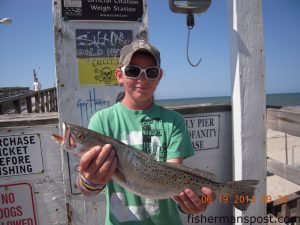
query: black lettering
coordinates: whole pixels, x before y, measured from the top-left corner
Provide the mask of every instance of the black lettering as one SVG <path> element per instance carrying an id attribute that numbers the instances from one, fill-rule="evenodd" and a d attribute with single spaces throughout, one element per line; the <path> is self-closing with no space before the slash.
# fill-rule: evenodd
<path id="1" fill-rule="evenodd" d="M 3 138 L 3 144 L 4 146 L 8 146 L 12 144 L 11 143 L 15 144 L 15 139 L 13 138 L 14 139 L 9 138 L 11 139 L 7 138 Z"/>
<path id="2" fill-rule="evenodd" d="M 188 120 L 186 120 L 186 127 L 189 128 L 193 128 L 194 126 L 194 120 L 192 119 Z"/>
<path id="3" fill-rule="evenodd" d="M 27 165 L 27 170 L 30 174 L 33 170 L 32 169 L 32 166 L 31 165 Z"/>
<path id="4" fill-rule="evenodd" d="M 22 156 L 18 156 L 18 163 L 20 164 L 24 164 L 24 157 Z"/>
<path id="5" fill-rule="evenodd" d="M 0 167 L 0 175 L 4 176 L 8 174 L 7 169 L 6 167 Z"/>
<path id="6" fill-rule="evenodd" d="M 1 148 L 0 151 L 0 156 L 7 156 L 8 154 L 8 148 Z"/>
<path id="7" fill-rule="evenodd" d="M 17 145 L 23 145 L 23 139 L 20 137 L 18 137 L 17 140 Z"/>
<path id="8" fill-rule="evenodd" d="M 18 155 L 22 154 L 21 149 L 21 147 L 19 146 L 17 147 L 16 148 L 16 155 Z"/>
<path id="9" fill-rule="evenodd" d="M 15 151 L 15 147 L 9 147 L 9 155 L 16 155 Z"/>
<path id="10" fill-rule="evenodd" d="M 17 157 L 11 157 L 12 164 L 16 165 L 19 164 L 18 161 Z"/>
<path id="11" fill-rule="evenodd" d="M 27 150 L 28 146 L 23 146 L 24 152 L 24 154 L 27 154 Z"/>
<path id="12" fill-rule="evenodd" d="M 20 155 L 25 154 L 26 156 L 27 152 L 28 146 L 20 146 L 16 147 L 8 147 L 0 148 L 0 156 L 7 156 Z"/>
<path id="13" fill-rule="evenodd" d="M 5 176 L 9 175 L 24 174 L 33 172 L 33 170 L 32 165 L 28 164 L 30 165 L 20 165 L 12 166 L 0 167 L 0 175 Z"/>
<path id="14" fill-rule="evenodd" d="M 23 158 L 25 158 L 25 163 L 30 164 L 31 163 L 30 158 L 30 157 L 31 156 L 27 155 Z"/>
<path id="15" fill-rule="evenodd" d="M 214 126 L 214 118 L 205 118 L 201 119 L 198 119 L 198 127 L 205 127 Z"/>
<path id="16" fill-rule="evenodd" d="M 8 173 L 11 174 L 18 174 L 18 171 L 15 171 L 19 169 L 15 169 L 18 167 L 8 167 Z"/>
<path id="17" fill-rule="evenodd" d="M 30 144 L 36 144 L 35 137 L 34 136 L 30 136 Z"/>
<path id="18" fill-rule="evenodd" d="M 26 166 L 19 166 L 18 174 L 26 173 L 27 172 L 26 168 L 27 170 Z"/>
<path id="19" fill-rule="evenodd" d="M 214 126 L 214 118 L 210 118 L 210 126 Z"/>
<path id="20" fill-rule="evenodd" d="M 0 160 L 0 166 L 4 166 L 5 165 L 4 162 L 4 158 L 1 157 Z"/>
<path id="21" fill-rule="evenodd" d="M 24 136 L 23 139 L 23 145 L 28 145 L 29 144 L 29 140 L 28 136 Z"/>
<path id="22" fill-rule="evenodd" d="M 8 143 L 7 147 L 9 145 L 16 145 L 16 140 L 17 139 L 13 138 L 8 139 L 11 141 L 6 143 Z"/>
<path id="23" fill-rule="evenodd" d="M 11 137 L 5 137 L 1 139 L 0 140 L 0 145 L 1 147 L 6 146 L 4 147 L 15 145 L 23 145 L 34 144 L 36 143 L 35 138 L 35 136 L 32 135 L 30 136 Z"/>
<path id="24" fill-rule="evenodd" d="M 207 137 L 206 133 L 208 133 L 206 131 L 208 130 L 201 130 L 201 137 Z"/>
<path id="25" fill-rule="evenodd" d="M 30 158 L 30 156 L 29 155 L 21 156 L 23 155 L 19 156 L 21 155 L 17 156 L 3 158 L 0 158 L 1 159 L 0 161 L 0 165 L 7 165 L 11 164 L 15 165 L 20 164 L 25 164 L 23 163 L 29 164 L 31 163 Z"/>
<path id="26" fill-rule="evenodd" d="M 193 148 L 196 149 L 204 149 L 204 140 L 199 140 L 197 141 L 193 141 L 192 144 Z"/>

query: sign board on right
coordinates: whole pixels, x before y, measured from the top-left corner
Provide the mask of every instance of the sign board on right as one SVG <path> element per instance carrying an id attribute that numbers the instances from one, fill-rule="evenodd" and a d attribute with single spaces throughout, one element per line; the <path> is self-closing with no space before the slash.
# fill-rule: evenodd
<path id="1" fill-rule="evenodd" d="M 192 143 L 193 147 L 195 151 L 200 150 L 215 149 L 219 148 L 219 132 L 220 116 L 218 115 L 209 115 L 207 116 L 201 116 L 185 117 L 185 120 L 187 128 L 188 128 Z"/>

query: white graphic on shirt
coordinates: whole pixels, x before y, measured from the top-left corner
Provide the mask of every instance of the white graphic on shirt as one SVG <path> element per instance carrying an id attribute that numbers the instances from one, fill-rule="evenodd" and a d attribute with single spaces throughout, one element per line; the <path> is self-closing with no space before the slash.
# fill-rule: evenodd
<path id="1" fill-rule="evenodd" d="M 127 135 L 126 136 L 127 139 L 121 141 L 124 143 L 128 145 L 134 146 L 135 145 L 142 145 L 144 144 L 143 135 L 142 131 L 134 131 Z M 151 140 L 150 147 L 151 145 L 151 150 L 150 154 L 156 159 L 154 160 L 160 161 L 160 150 L 162 145 L 161 144 L 160 138 L 157 136 L 151 136 Z"/>
<path id="2" fill-rule="evenodd" d="M 150 198 L 145 198 L 145 202 L 144 205 L 145 209 L 148 213 L 148 214 L 152 216 L 158 213 L 159 211 L 159 204 L 158 200 L 148 199 Z"/>
<path id="3" fill-rule="evenodd" d="M 161 143 L 159 137 L 155 136 L 152 136 L 151 139 L 151 155 L 155 157 L 155 160 L 159 161 L 160 157 L 160 155 Z"/>
<path id="4" fill-rule="evenodd" d="M 124 194 L 119 192 L 115 193 L 113 193 L 111 197 L 111 212 L 114 216 L 119 222 L 138 221 L 144 220 L 150 217 L 151 216 L 153 216 L 159 212 L 159 204 L 158 200 L 147 199 L 146 197 L 144 204 L 145 205 L 135 206 L 126 206 L 125 203 L 124 198 Z"/>
<path id="5" fill-rule="evenodd" d="M 131 132 L 126 138 L 128 139 L 122 140 L 122 142 L 128 145 L 142 145 L 143 143 L 143 138 L 142 131 L 135 131 Z"/>

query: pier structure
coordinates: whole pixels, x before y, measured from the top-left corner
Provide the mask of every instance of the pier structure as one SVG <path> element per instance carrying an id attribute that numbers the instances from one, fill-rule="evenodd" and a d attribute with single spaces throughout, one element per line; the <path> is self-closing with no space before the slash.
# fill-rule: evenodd
<path id="1" fill-rule="evenodd" d="M 104 206 L 97 201 L 104 195 L 89 199 L 77 194 L 75 196 L 86 208 L 90 203 L 92 207 L 86 209 L 80 207 L 76 210 L 68 203 L 63 182 L 63 166 L 62 155 L 65 154 L 56 143 L 51 140 L 51 134 L 59 132 L 59 116 L 57 112 L 26 113 L 26 111 L 19 114 L 9 114 L 1 115 L 0 126 L 1 151 L 0 192 L 2 198 L 13 196 L 15 200 L 4 204 L 5 208 L 10 208 L 18 206 L 30 208 L 25 217 L 13 217 L 7 214 L 9 218 L 3 218 L 7 221 L 22 220 L 26 219 L 35 220 L 42 224 L 78 224 L 83 221 L 83 213 L 95 212 L 95 217 L 89 218 L 85 224 L 91 224 L 96 221 L 102 224 L 104 218 L 97 214 Z M 295 221 L 300 218 L 299 211 L 300 191 L 299 176 L 300 172 L 299 167 L 300 163 L 299 159 L 300 139 L 299 129 L 300 125 L 300 112 L 291 108 L 267 108 L 267 114 L 267 173 L 265 177 L 267 185 L 266 195 L 256 195 L 256 201 L 263 205 L 267 211 L 266 217 L 273 219 L 267 224 L 283 224 L 276 219 L 290 218 Z M 185 106 L 167 107 L 184 115 L 190 133 L 198 133 L 203 135 L 194 135 L 192 141 L 196 152 L 195 156 L 187 160 L 186 164 L 191 167 L 206 170 L 216 174 L 218 181 L 223 182 L 234 179 L 231 167 L 233 160 L 231 156 L 232 149 L 231 132 L 232 114 L 231 105 L 202 104 Z M 218 198 L 203 215 L 207 218 L 230 218 L 233 212 L 232 206 L 228 204 L 221 204 Z M 19 194 L 32 197 L 33 201 L 28 206 L 28 200 L 21 198 Z M 188 217 L 182 213 L 182 218 L 185 224 L 189 224 Z M 205 132 L 209 129 L 215 132 Z"/>
<path id="2" fill-rule="evenodd" d="M 265 111 L 266 105 L 265 82 L 264 51 L 263 19 L 262 12 L 262 0 L 247 1 L 228 0 L 229 35 L 230 63 L 232 91 L 232 120 L 233 130 L 232 128 L 233 148 L 232 154 L 233 160 L 233 180 L 252 179 L 260 180 L 255 194 L 262 196 L 266 196 L 266 182 L 265 178 L 266 170 L 266 133 L 265 126 L 266 116 Z M 257 217 L 262 217 L 266 216 L 266 210 L 264 205 L 256 201 L 245 213 L 235 209 L 234 212 L 235 217 L 249 217 L 253 215 Z M 247 222 L 241 222 L 237 224 L 247 224 Z"/>
<path id="3" fill-rule="evenodd" d="M 0 145 L 1 172 L 0 193 L 5 212 L 1 218 L 5 223 L 52 224 L 104 224 L 105 210 L 105 202 L 103 192 L 93 199 L 82 196 L 74 184 L 78 173 L 78 162 L 64 151 L 60 151 L 59 146 L 50 139 L 52 133 L 62 133 L 61 123 L 66 122 L 86 126 L 93 113 L 113 104 L 122 88 L 118 85 L 113 75 L 113 71 L 118 64 L 117 58 L 121 47 L 135 39 L 148 39 L 147 0 L 126 2 L 126 7 L 118 6 L 114 7 L 115 2 L 110 1 L 104 2 L 110 7 L 97 7 L 97 1 L 61 1 L 53 0 L 54 31 L 57 85 L 53 93 L 58 96 L 49 102 L 55 102 L 49 108 L 41 101 L 47 102 L 46 98 L 34 97 L 36 105 L 31 109 L 28 98 L 12 99 L 16 114 L 1 115 L 0 126 Z M 275 215 L 298 215 L 293 212 L 299 212 L 299 197 L 296 191 L 292 197 L 293 203 L 278 204 L 279 198 L 270 199 L 266 188 L 267 172 L 281 176 L 294 182 L 299 180 L 298 169 L 277 162 L 267 157 L 266 148 L 266 125 L 273 129 L 299 135 L 299 112 L 273 111 L 266 113 L 264 82 L 264 58 L 261 4 L 259 0 L 248 1 L 228 0 L 230 28 L 232 99 L 232 105 L 215 105 L 207 104 L 171 108 L 181 113 L 184 117 L 191 136 L 196 155 L 186 162 L 188 166 L 205 170 L 215 173 L 219 182 L 244 179 L 256 179 L 260 181 L 255 195 L 256 199 L 245 213 L 234 210 L 230 204 L 223 204 L 218 199 L 201 215 L 213 218 L 252 217 L 254 219 L 267 217 L 267 203 L 271 208 L 280 207 L 285 214 L 278 214 L 276 210 L 268 210 Z M 181 214 L 184 224 L 189 224 L 187 215 Z M 20 109 L 23 104 L 28 106 L 25 114 Z M 113 8 L 119 12 L 105 13 Z M 270 122 L 272 117 L 281 122 Z M 151 211 L 145 208 L 145 215 Z M 266 224 L 265 220 L 258 224 Z M 284 122 L 291 123 L 283 126 Z M 237 225 L 245 222 L 236 222 Z M 122 215 L 118 214 L 120 220 Z"/>

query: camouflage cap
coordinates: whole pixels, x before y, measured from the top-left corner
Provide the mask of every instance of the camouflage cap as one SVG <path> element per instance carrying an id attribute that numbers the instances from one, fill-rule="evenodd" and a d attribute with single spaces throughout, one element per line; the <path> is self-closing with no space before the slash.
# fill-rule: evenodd
<path id="1" fill-rule="evenodd" d="M 159 65 L 160 67 L 160 53 L 158 49 L 153 46 L 149 43 L 143 40 L 136 40 L 131 43 L 123 47 L 120 52 L 119 64 L 123 65 L 127 65 L 129 64 L 134 53 L 138 51 L 144 51 L 149 52 L 155 59 L 158 67 Z"/>

